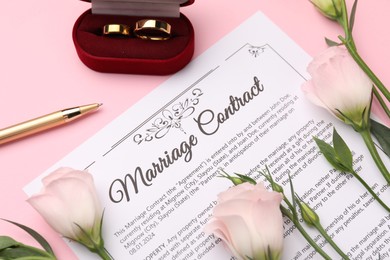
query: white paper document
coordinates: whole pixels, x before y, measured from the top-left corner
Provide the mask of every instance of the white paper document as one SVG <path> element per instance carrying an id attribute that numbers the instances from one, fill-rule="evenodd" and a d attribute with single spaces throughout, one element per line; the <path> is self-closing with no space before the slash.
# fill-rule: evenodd
<path id="1" fill-rule="evenodd" d="M 220 240 L 203 232 L 203 227 L 209 218 L 216 203 L 217 194 L 232 185 L 227 179 L 219 178 L 222 169 L 231 174 L 238 172 L 259 180 L 259 172 L 268 166 L 273 178 L 289 192 L 289 174 L 293 182 L 296 193 L 318 213 L 324 227 L 344 251 L 354 259 L 381 259 L 390 256 L 390 216 L 352 176 L 334 171 L 319 152 L 311 137 L 316 136 L 330 143 L 334 126 L 354 152 L 354 168 L 389 205 L 390 190 L 377 170 L 359 135 L 350 127 L 343 125 L 324 110 L 313 105 L 303 96 L 300 87 L 307 77 L 305 70 L 311 58 L 286 35 L 262 14 L 257 13 L 180 71 L 74 151 L 50 168 L 44 175 L 62 166 L 78 169 L 86 169 L 94 175 L 99 194 L 105 209 L 103 231 L 106 248 L 115 259 L 158 260 L 233 259 L 223 246 Z M 322 259 L 307 243 L 298 231 L 285 218 L 284 233 L 285 237 L 283 259 Z M 80 246 L 69 243 L 80 259 L 95 259 L 92 254 Z M 316 232 L 308 231 L 334 259 L 340 259 Z M 42 186 L 40 182 L 42 176 L 26 187 L 26 193 L 31 194 L 38 192 Z"/>

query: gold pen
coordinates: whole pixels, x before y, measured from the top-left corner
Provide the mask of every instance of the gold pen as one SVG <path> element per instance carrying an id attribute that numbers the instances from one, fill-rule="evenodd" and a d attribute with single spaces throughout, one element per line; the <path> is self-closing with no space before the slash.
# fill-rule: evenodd
<path id="1" fill-rule="evenodd" d="M 76 107 L 65 109 L 55 112 L 18 124 L 2 129 L 0 129 L 0 144 L 3 144 L 12 141 L 55 127 L 69 122 L 80 117 L 96 110 L 103 104 L 95 103 L 92 104 Z"/>

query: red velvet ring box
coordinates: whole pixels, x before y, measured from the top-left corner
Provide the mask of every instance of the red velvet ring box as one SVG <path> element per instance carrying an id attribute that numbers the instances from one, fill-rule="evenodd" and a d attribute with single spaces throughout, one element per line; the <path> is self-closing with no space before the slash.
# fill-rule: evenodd
<path id="1" fill-rule="evenodd" d="M 104 14 L 94 14 L 90 8 L 78 18 L 73 28 L 73 41 L 78 55 L 81 61 L 88 67 L 96 71 L 111 73 L 143 74 L 154 75 L 165 75 L 174 73 L 180 70 L 188 64 L 193 56 L 194 48 L 194 30 L 192 25 L 188 18 L 181 13 L 176 17 L 153 17 L 122 15 Z M 171 37 L 167 40 L 144 40 L 134 36 L 126 37 L 112 37 L 102 35 L 103 27 L 107 24 L 124 24 L 130 26 L 133 31 L 137 21 L 143 19 L 153 19 L 162 20 L 171 24 Z M 194 0 L 188 0 L 187 2 L 180 4 L 180 6 L 193 4 Z"/>

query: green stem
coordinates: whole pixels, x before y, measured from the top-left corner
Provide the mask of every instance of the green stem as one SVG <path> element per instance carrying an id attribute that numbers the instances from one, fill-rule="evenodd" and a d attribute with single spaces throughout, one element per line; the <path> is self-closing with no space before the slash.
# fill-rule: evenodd
<path id="1" fill-rule="evenodd" d="M 379 103 L 382 107 L 384 111 L 390 119 L 390 110 L 387 106 L 385 102 L 380 94 L 377 89 L 377 88 L 374 87 L 373 90 L 373 92 Z"/>
<path id="2" fill-rule="evenodd" d="M 366 189 L 374 198 L 387 212 L 390 212 L 390 208 L 383 202 L 369 186 L 355 171 L 351 172 L 351 173 Z"/>
<path id="3" fill-rule="evenodd" d="M 97 247 L 95 252 L 102 258 L 100 259 L 107 260 L 112 260 L 112 257 L 108 254 L 107 250 L 103 247 Z"/>
<path id="4" fill-rule="evenodd" d="M 364 61 L 358 53 L 357 50 L 356 45 L 354 41 L 352 33 L 352 29 L 349 25 L 347 8 L 345 3 L 347 2 L 343 1 L 341 6 L 342 10 L 342 14 L 338 22 L 342 27 L 344 31 L 345 38 L 339 36 L 339 38 L 343 43 L 352 57 L 359 66 L 366 74 L 371 80 L 377 88 L 378 88 L 388 101 L 390 101 L 390 93 L 389 91 L 375 74 Z M 389 117 L 388 109 L 385 103 L 380 103 L 386 112 Z"/>
<path id="5" fill-rule="evenodd" d="M 315 223 L 315 226 L 316 228 L 319 232 L 325 239 L 335 250 L 342 258 L 343 259 L 345 260 L 349 259 L 347 255 L 340 249 L 330 236 L 329 236 L 320 223 Z"/>
<path id="6" fill-rule="evenodd" d="M 387 182 L 387 184 L 390 184 L 390 174 L 387 169 L 382 160 L 377 150 L 373 141 L 370 133 L 369 128 L 366 129 L 361 131 L 360 133 L 372 157 L 378 168 L 383 176 Z"/>
<path id="7" fill-rule="evenodd" d="M 347 49 L 353 58 L 356 62 L 367 75 L 371 80 L 377 88 L 378 88 L 388 101 L 390 101 L 390 93 L 389 91 L 379 79 L 375 74 L 368 66 L 360 56 L 357 51 L 354 47 L 354 42 L 351 36 L 349 41 L 344 42 L 345 45 Z"/>
<path id="8" fill-rule="evenodd" d="M 389 91 L 359 55 L 356 48 L 352 33 L 352 29 L 349 27 L 347 7 L 345 1 L 342 1 L 342 12 L 341 19 L 338 20 L 338 22 L 343 28 L 345 34 L 345 38 L 339 37 L 340 39 L 346 47 L 350 54 L 363 71 L 364 71 L 374 84 L 382 93 L 389 102 L 390 100 L 390 93 Z"/>
<path id="9" fill-rule="evenodd" d="M 342 27 L 344 31 L 347 42 L 348 41 L 351 35 L 351 31 L 349 27 L 348 14 L 346 3 L 345 1 L 341 1 L 341 15 L 339 19 L 338 18 L 338 22 Z"/>
<path id="10" fill-rule="evenodd" d="M 88 248 L 90 251 L 95 253 L 100 256 L 102 260 L 111 260 L 113 259 L 104 246 L 104 242 L 102 238 L 99 243 L 95 243 L 91 238 L 92 246 L 93 247 Z"/>
<path id="11" fill-rule="evenodd" d="M 281 210 L 285 216 L 291 220 L 295 226 L 306 240 L 322 257 L 327 260 L 331 260 L 332 258 L 327 255 L 316 243 L 309 235 L 302 226 L 299 221 L 299 219 L 295 218 L 291 212 L 289 212 L 289 210 L 282 206 L 280 206 L 281 208 Z"/>
<path id="12" fill-rule="evenodd" d="M 98 243 L 97 243 L 93 240 L 89 234 L 85 233 L 86 234 L 87 234 L 85 238 L 89 239 L 88 240 L 88 243 L 85 243 L 85 241 L 76 240 L 71 238 L 65 237 L 84 246 L 91 252 L 92 252 L 98 255 L 104 260 L 111 260 L 113 259 L 104 246 L 104 241 L 102 240 Z"/>

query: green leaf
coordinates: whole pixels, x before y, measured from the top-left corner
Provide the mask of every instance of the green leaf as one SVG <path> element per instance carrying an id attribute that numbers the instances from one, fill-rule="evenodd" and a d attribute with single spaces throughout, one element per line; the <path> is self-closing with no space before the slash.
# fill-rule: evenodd
<path id="1" fill-rule="evenodd" d="M 328 47 L 336 46 L 340 45 L 340 44 L 330 39 L 325 37 L 325 41 Z"/>
<path id="2" fill-rule="evenodd" d="M 322 153 L 325 157 L 328 162 L 336 169 L 340 171 L 349 171 L 340 161 L 336 153 L 334 148 L 329 144 L 324 141 L 319 139 L 315 137 L 313 137 L 317 145 Z"/>
<path id="3" fill-rule="evenodd" d="M 243 182 L 247 182 L 254 185 L 258 184 L 256 182 L 256 181 L 248 176 L 236 173 L 235 173 Z"/>
<path id="4" fill-rule="evenodd" d="M 337 155 L 336 155 L 333 147 L 329 144 L 322 140 L 315 137 L 312 138 L 315 140 L 315 141 L 322 154 L 324 155 L 328 162 L 329 162 L 336 168 L 337 165 L 338 168 L 338 163 L 335 159 Z M 336 162 L 336 165 L 334 165 L 335 164 Z"/>
<path id="5" fill-rule="evenodd" d="M 268 168 L 266 164 L 265 168 L 266 166 L 265 170 L 261 171 L 258 172 L 261 174 L 265 179 L 266 177 L 266 180 L 272 184 L 273 182 L 272 176 L 271 176 Z"/>
<path id="6" fill-rule="evenodd" d="M 380 123 L 373 120 L 371 120 L 371 132 L 375 137 L 379 143 L 381 147 L 383 152 L 390 158 L 390 129 L 384 125 L 380 124 Z"/>
<path id="7" fill-rule="evenodd" d="M 353 161 L 352 154 L 349 148 L 345 142 L 338 133 L 334 127 L 333 134 L 333 140 L 334 150 L 336 154 L 336 155 L 339 159 L 339 163 L 343 165 L 345 168 L 349 169 L 348 172 L 352 172 L 353 170 L 353 164 L 352 166 Z"/>
<path id="8" fill-rule="evenodd" d="M 0 236 L 0 251 L 10 247 L 17 246 L 21 244 L 12 238 L 8 236 Z"/>
<path id="9" fill-rule="evenodd" d="M 349 28 L 351 34 L 353 29 L 355 18 L 355 16 L 357 5 L 358 0 L 355 0 L 352 8 L 351 11 L 349 23 Z"/>
<path id="10" fill-rule="evenodd" d="M 55 260 L 57 259 L 53 257 L 37 256 L 28 256 L 26 257 L 18 257 L 17 260 Z"/>
<path id="11" fill-rule="evenodd" d="M 48 253 L 44 251 L 36 248 L 27 246 L 22 244 L 18 245 L 20 246 L 12 247 L 8 248 L 0 251 L 0 259 L 18 259 L 22 258 L 31 259 L 36 259 L 33 257 L 40 257 L 40 258 L 44 257 L 44 259 L 54 259 L 46 254 Z"/>
<path id="12" fill-rule="evenodd" d="M 222 174 L 217 177 L 226 178 L 229 180 L 236 186 L 243 183 L 243 182 L 240 178 L 232 176 L 231 176 L 227 173 L 221 169 L 222 173 Z"/>
<path id="13" fill-rule="evenodd" d="M 283 186 L 281 186 L 273 180 L 272 175 L 271 175 L 268 167 L 266 164 L 265 168 L 266 166 L 265 170 L 259 172 L 262 176 L 266 178 L 266 179 L 271 185 L 273 191 L 279 192 L 283 194 L 284 196 L 284 191 L 282 187 Z"/>
<path id="14" fill-rule="evenodd" d="M 54 256 L 54 253 L 51 247 L 47 241 L 38 233 L 34 230 L 26 226 L 9 220 L 3 219 L 3 220 L 13 224 L 17 226 L 25 231 L 35 239 L 43 248 L 46 252 Z"/>

